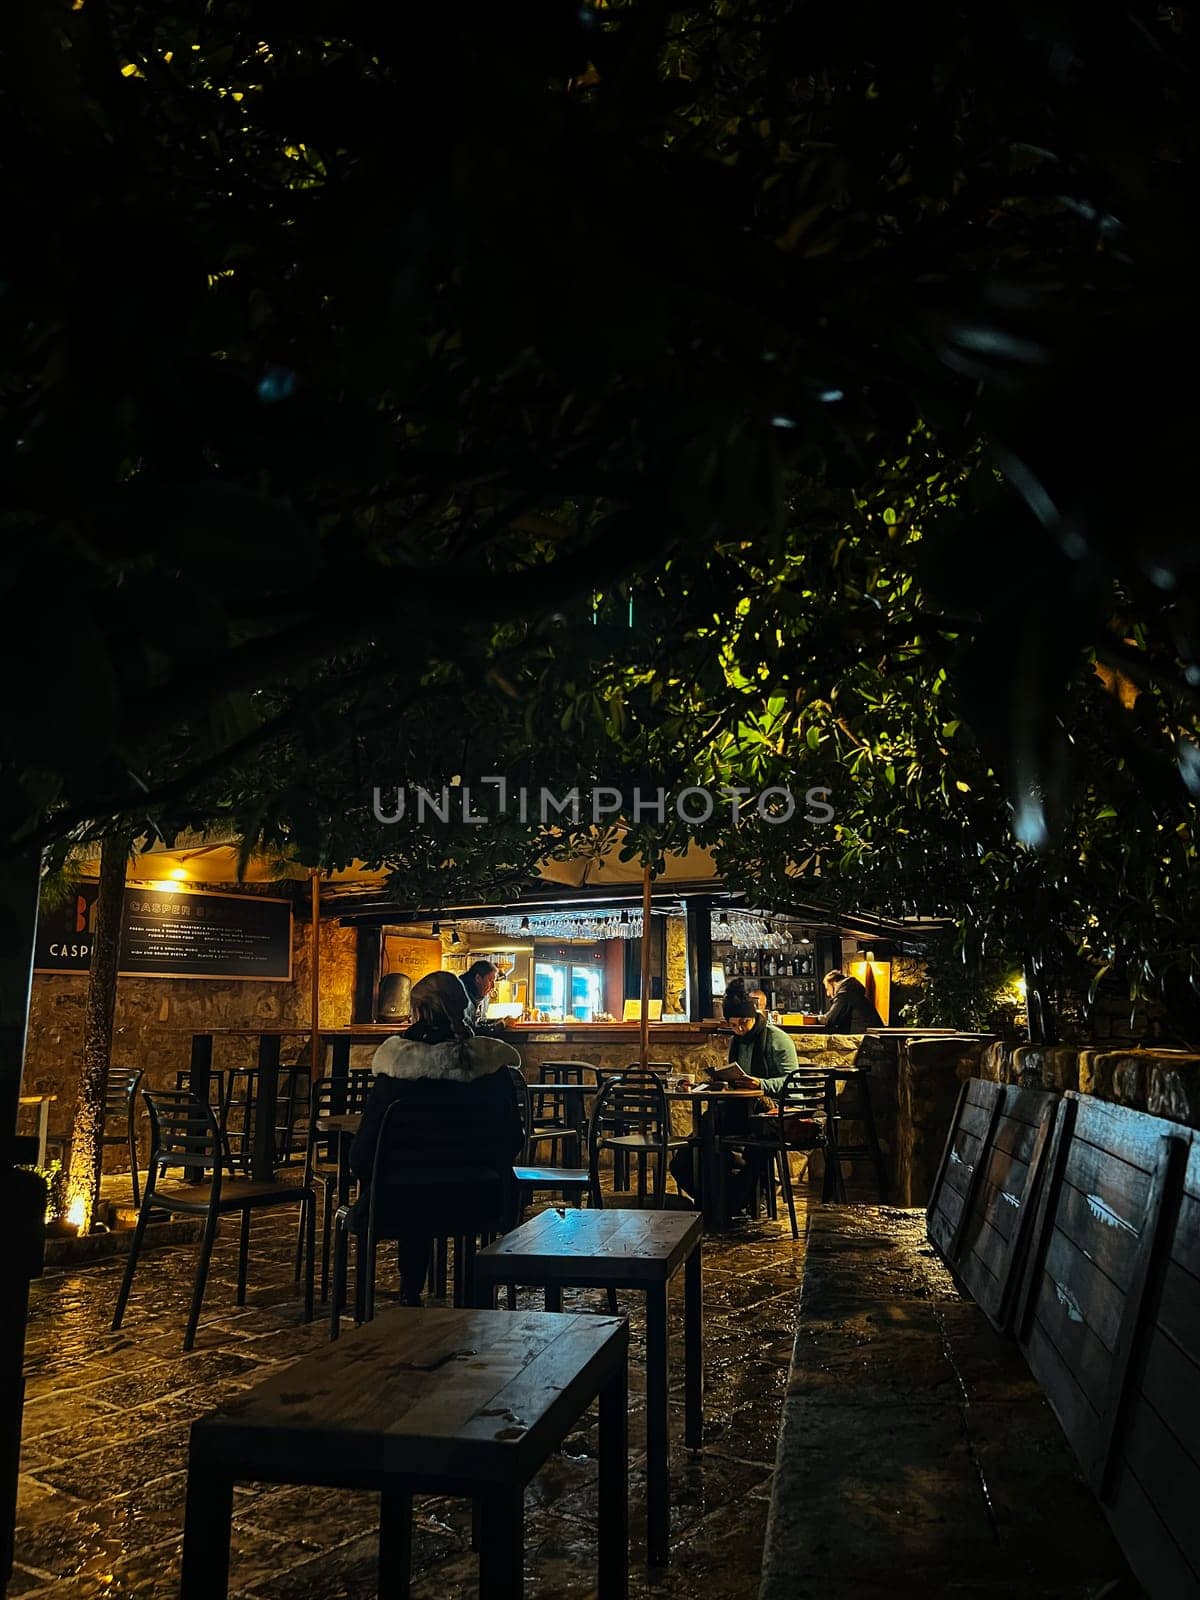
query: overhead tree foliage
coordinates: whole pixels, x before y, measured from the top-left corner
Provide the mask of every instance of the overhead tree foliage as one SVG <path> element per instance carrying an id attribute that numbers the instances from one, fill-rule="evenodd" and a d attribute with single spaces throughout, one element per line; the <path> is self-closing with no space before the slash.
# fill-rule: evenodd
<path id="1" fill-rule="evenodd" d="M 12 610 L 55 601 L 56 624 L 3 636 L 5 681 L 38 685 L 5 722 L 0 802 L 7 851 L 65 843 L 118 817 L 153 828 L 222 810 L 319 860 L 343 857 L 380 749 L 391 740 L 401 771 L 472 775 L 474 726 L 495 719 L 487 753 L 563 771 L 830 780 L 840 815 L 814 857 L 786 828 L 724 839 L 728 868 L 769 883 L 804 869 L 882 903 L 946 905 L 977 942 L 988 932 L 1093 963 L 1134 963 L 1137 983 L 1194 975 L 1192 800 L 1200 789 L 1200 657 L 1190 460 L 1197 427 L 1188 372 L 1198 344 L 1186 199 L 1195 166 L 1194 34 L 1182 9 L 1158 5 L 971 8 L 738 3 L 462 6 L 411 16 L 364 3 L 19 3 L 0 151 L 8 200 L 3 277 L 6 511 L 0 573 Z M 438 843 L 411 838 L 396 865 L 416 884 L 446 865 Z M 530 852 L 516 836 L 471 867 L 498 880 Z"/>

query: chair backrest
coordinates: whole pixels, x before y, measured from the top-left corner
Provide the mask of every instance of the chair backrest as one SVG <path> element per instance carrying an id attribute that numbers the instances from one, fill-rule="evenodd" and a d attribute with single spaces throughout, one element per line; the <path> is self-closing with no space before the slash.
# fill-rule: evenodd
<path id="1" fill-rule="evenodd" d="M 656 1073 L 633 1067 L 604 1083 L 593 1105 L 591 1127 L 594 1144 L 603 1145 L 606 1136 L 637 1132 L 664 1139 L 669 1126 L 664 1084 Z"/>
<path id="2" fill-rule="evenodd" d="M 497 1102 L 436 1080 L 413 1080 L 404 1086 L 410 1092 L 392 1101 L 385 1111 L 376 1148 L 370 1185 L 369 1230 L 373 1237 L 432 1236 L 500 1231 L 511 1219 L 516 1201 L 510 1126 L 497 1113 Z"/>
<path id="3" fill-rule="evenodd" d="M 207 1171 L 211 1173 L 212 1199 L 216 1199 L 220 1192 L 222 1169 L 222 1146 L 220 1132 L 213 1109 L 183 1091 L 144 1091 L 143 1096 L 151 1122 L 151 1145 L 145 1201 L 149 1200 L 158 1178 L 173 1168 L 181 1168 L 195 1180 L 203 1179 Z"/>
<path id="4" fill-rule="evenodd" d="M 313 1121 L 319 1116 L 330 1115 L 359 1114 L 364 1110 L 372 1085 L 372 1076 L 368 1071 L 356 1069 L 343 1078 L 323 1077 L 316 1080 L 312 1085 L 310 1093 L 310 1115 Z"/>
<path id="5" fill-rule="evenodd" d="M 107 1077 L 104 1104 L 104 1117 L 117 1116 L 127 1117 L 131 1103 L 143 1076 L 145 1069 L 109 1067 Z"/>
<path id="6" fill-rule="evenodd" d="M 819 1120 L 825 1116 L 827 1109 L 828 1078 L 824 1070 L 801 1067 L 788 1074 L 776 1097 L 781 1115 L 791 1114 L 804 1116 Z"/>
<path id="7" fill-rule="evenodd" d="M 521 1118 L 523 1141 L 519 1164 L 527 1164 L 529 1155 L 529 1137 L 533 1125 L 532 1100 L 528 1083 L 521 1068 L 510 1064 L 507 1070 L 516 1095 Z"/>
<path id="8" fill-rule="evenodd" d="M 372 1074 L 365 1070 L 355 1069 L 343 1078 L 323 1077 L 314 1081 L 309 1092 L 309 1112 L 306 1159 L 311 1165 L 317 1145 L 331 1141 L 331 1136 L 320 1132 L 317 1127 L 317 1118 L 329 1115 L 361 1115 L 365 1109 L 373 1080 Z"/>

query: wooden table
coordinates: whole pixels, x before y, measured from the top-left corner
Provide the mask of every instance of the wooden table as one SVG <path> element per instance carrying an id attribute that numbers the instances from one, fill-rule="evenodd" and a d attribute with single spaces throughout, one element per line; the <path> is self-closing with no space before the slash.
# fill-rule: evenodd
<path id="1" fill-rule="evenodd" d="M 669 1557 L 669 1489 L 667 1293 L 669 1280 L 682 1265 L 685 1269 L 685 1443 L 698 1450 L 702 1442 L 702 1225 L 700 1216 L 681 1212 L 550 1208 L 477 1254 L 475 1264 L 477 1295 L 481 1306 L 492 1307 L 498 1285 L 543 1286 L 547 1312 L 560 1311 L 563 1288 L 580 1287 L 638 1291 L 646 1297 L 647 1511 L 647 1556 L 652 1564 L 665 1565 Z"/>
<path id="2" fill-rule="evenodd" d="M 223 1411 L 195 1422 L 191 1431 L 180 1600 L 218 1600 L 227 1594 L 234 1482 L 269 1482 L 380 1490 L 379 1595 L 395 1600 L 409 1593 L 412 1495 L 418 1493 L 471 1496 L 480 1511 L 480 1594 L 491 1600 L 512 1600 L 523 1593 L 524 1487 L 599 1397 L 599 1594 L 602 1600 L 626 1600 L 628 1589 L 627 1412 L 628 1325 L 623 1318 L 396 1308 L 231 1401 Z"/>

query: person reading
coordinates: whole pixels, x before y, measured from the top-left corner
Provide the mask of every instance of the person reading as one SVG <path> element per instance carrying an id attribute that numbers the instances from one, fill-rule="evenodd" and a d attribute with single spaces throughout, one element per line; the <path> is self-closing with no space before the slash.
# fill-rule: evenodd
<path id="1" fill-rule="evenodd" d="M 756 1089 L 765 1095 L 777 1094 L 788 1075 L 798 1064 L 795 1047 L 790 1037 L 758 1010 L 744 985 L 736 980 L 728 986 L 721 1005 L 732 1036 L 727 1064 L 710 1070 L 710 1080 L 737 1089 Z M 753 1194 L 755 1170 L 739 1153 L 728 1151 L 723 1153 L 726 1206 L 731 1217 L 748 1210 Z M 756 1102 L 747 1099 L 721 1108 L 723 1130 L 729 1133 L 744 1131 Z M 695 1199 L 690 1149 L 680 1149 L 672 1160 L 670 1170 L 680 1190 Z M 702 1117 L 712 1119 L 715 1114 L 709 1107 Z"/>

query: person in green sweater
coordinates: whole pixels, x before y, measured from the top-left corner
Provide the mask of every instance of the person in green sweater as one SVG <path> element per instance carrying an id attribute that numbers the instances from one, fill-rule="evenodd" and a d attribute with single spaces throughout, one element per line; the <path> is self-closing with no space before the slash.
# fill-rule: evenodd
<path id="1" fill-rule="evenodd" d="M 768 1021 L 765 1015 L 757 1010 L 743 985 L 736 982 L 729 985 L 723 1000 L 724 1015 L 732 1034 L 728 1064 L 714 1074 L 716 1079 L 737 1088 L 759 1088 L 765 1095 L 777 1095 L 789 1073 L 797 1069 L 798 1061 L 794 1043 L 786 1032 Z"/>
<path id="2" fill-rule="evenodd" d="M 798 1066 L 794 1043 L 784 1031 L 768 1022 L 764 1013 L 758 1011 L 742 983 L 730 983 L 722 1002 L 725 1018 L 732 1034 L 728 1063 L 713 1073 L 713 1080 L 737 1089 L 757 1089 L 765 1095 L 777 1094 L 788 1074 Z M 751 1203 L 757 1168 L 738 1152 L 723 1152 L 726 1210 L 731 1217 L 747 1210 Z M 739 1099 L 722 1107 L 721 1131 L 728 1134 L 745 1131 L 756 1101 Z M 679 1149 L 669 1167 L 679 1189 L 694 1199 L 691 1150 Z M 713 1119 L 715 1113 L 711 1107 L 703 1112 L 703 1118 Z"/>

